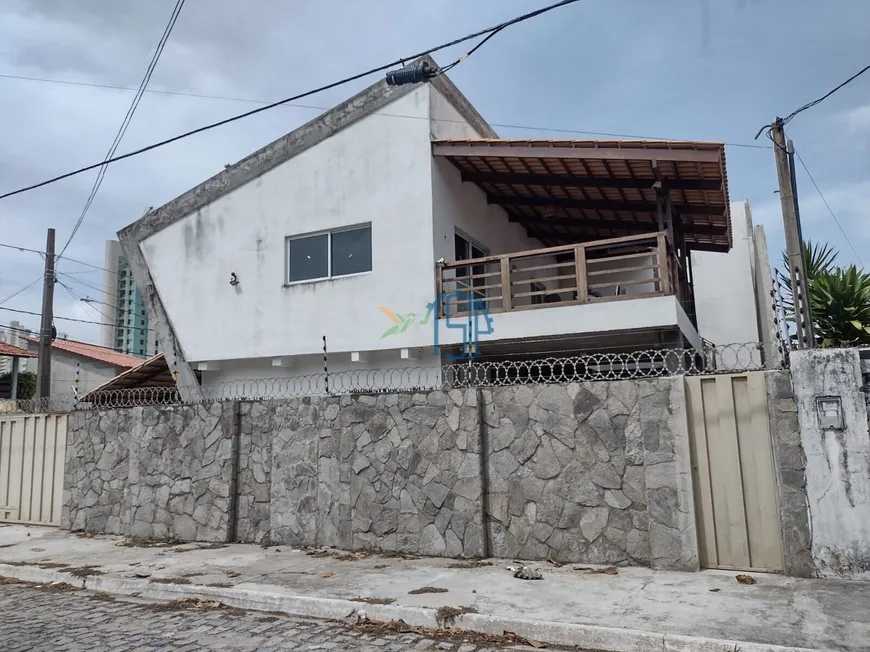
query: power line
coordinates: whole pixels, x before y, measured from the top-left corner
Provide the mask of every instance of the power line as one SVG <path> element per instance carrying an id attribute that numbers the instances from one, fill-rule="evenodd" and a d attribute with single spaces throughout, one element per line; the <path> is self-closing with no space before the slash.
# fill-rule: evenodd
<path id="1" fill-rule="evenodd" d="M 136 156 L 183 139 L 260 113 L 271 109 L 360 79 L 396 66 L 404 66 L 407 62 L 488 34 L 501 31 L 508 27 L 541 15 L 558 8 L 579 2 L 581 0 L 563 0 L 543 8 L 525 14 L 500 24 L 451 41 L 408 57 L 404 57 L 397 60 L 305 92 L 249 111 L 181 134 L 119 156 L 109 158 L 100 163 L 90 165 L 36 184 L 0 195 L 0 199 L 6 198 L 48 185 L 56 182 L 108 164 Z"/>
<path id="2" fill-rule="evenodd" d="M 78 296 L 74 298 L 88 304 L 97 303 L 115 310 L 126 315 L 141 319 L 146 317 L 146 315 L 135 310 L 121 307 L 121 306 L 104 302 L 99 300 L 86 297 L 75 289 L 68 286 L 60 281 L 58 282 L 69 290 L 75 292 Z M 91 289 L 93 289 L 105 292 L 99 288 L 87 284 L 77 279 L 72 280 L 82 283 Z M 98 311 L 107 319 L 113 319 L 107 315 L 101 310 Z M 119 298 L 117 295 L 106 292 L 106 294 Z M 59 273 L 63 276 L 69 276 L 65 274 Z"/>
<path id="3" fill-rule="evenodd" d="M 95 265 L 69 257 L 63 256 L 57 256 L 54 258 L 65 260 L 92 268 L 95 270 L 106 271 L 117 275 L 117 272 Z M 4 248 L 13 249 L 25 252 L 36 253 L 45 256 L 43 251 L 7 243 L 0 243 L 0 247 Z"/>
<path id="4" fill-rule="evenodd" d="M 68 278 L 71 282 L 75 282 L 80 284 L 92 290 L 97 291 L 116 298 L 119 298 L 117 294 L 108 291 L 96 285 L 75 277 L 63 272 L 58 272 L 58 275 Z"/>
<path id="5" fill-rule="evenodd" d="M 40 275 L 37 279 L 20 289 L 11 295 L 0 301 L 0 305 L 2 305 L 30 288 L 43 280 L 44 275 Z"/>
<path id="6" fill-rule="evenodd" d="M 111 322 L 112 318 L 104 313 L 101 309 L 94 307 L 86 297 L 77 291 L 65 284 L 61 281 L 57 281 L 67 292 L 74 299 L 85 304 L 89 308 L 96 311 L 101 317 Z"/>
<path id="7" fill-rule="evenodd" d="M 619 133 L 590 131 L 575 129 L 489 122 L 489 125 L 495 128 L 514 129 L 547 132 L 625 138 L 644 140 L 656 140 L 671 141 L 679 139 L 656 136 L 645 136 Z M 147 89 L 147 93 L 246 103 L 263 105 L 270 104 L 271 101 L 237 97 L 208 95 L 197 93 Z M 128 91 L 137 90 L 132 87 L 81 82 L 0 74 L 0 78 L 5 78 L 68 85 Z M 374 116 L 462 124 L 466 124 L 462 120 L 393 113 L 379 112 Z M 332 107 L 295 103 L 287 103 L 282 106 L 315 110 L 326 111 Z M 725 142 L 726 146 L 769 150 L 773 147 L 757 144 Z"/>
<path id="8" fill-rule="evenodd" d="M 804 105 L 794 111 L 783 119 L 783 124 L 788 124 L 796 115 L 820 103 L 850 83 L 869 70 L 870 70 L 870 64 L 834 88 L 824 95 L 815 100 Z"/>
<path id="9" fill-rule="evenodd" d="M 101 325 L 106 325 L 118 328 L 147 331 L 152 331 L 153 329 L 143 327 L 127 326 L 105 322 L 101 322 L 68 317 L 54 316 L 54 319 L 81 323 Z M 41 316 L 41 313 L 19 309 L 15 309 L 4 307 L 0 307 L 0 310 L 22 314 L 26 314 L 36 316 Z"/>
<path id="10" fill-rule="evenodd" d="M 0 329 L 4 329 L 24 334 L 26 336 L 35 337 L 34 330 L 29 329 L 14 327 L 8 324 L 0 323 Z M 108 349 L 115 350 L 110 347 L 106 347 L 93 341 L 85 340 L 76 340 L 64 338 L 59 338 L 64 341 L 81 343 Z"/>
<path id="11" fill-rule="evenodd" d="M 74 238 L 85 218 L 100 188 L 108 168 L 106 162 L 114 156 L 128 128 L 144 94 L 144 91 L 150 80 L 184 4 L 185 0 L 177 0 L 169 21 L 162 35 L 135 96 L 104 159 L 104 164 L 100 168 L 93 186 L 83 209 L 68 239 L 60 251 L 61 257 Z"/>
<path id="12" fill-rule="evenodd" d="M 813 176 L 810 172 L 799 152 L 795 149 L 795 153 L 803 168 L 810 179 L 818 194 L 837 226 L 859 263 L 864 267 L 863 261 L 849 238 L 846 234 L 839 220 L 824 196 Z"/>

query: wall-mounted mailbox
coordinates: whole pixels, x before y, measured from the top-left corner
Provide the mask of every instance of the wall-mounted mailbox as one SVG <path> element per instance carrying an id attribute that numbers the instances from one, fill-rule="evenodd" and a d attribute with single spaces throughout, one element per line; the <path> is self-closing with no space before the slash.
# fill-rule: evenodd
<path id="1" fill-rule="evenodd" d="M 824 430 L 843 430 L 843 417 L 842 402 L 840 397 L 832 396 L 816 397 L 816 406 L 820 427 Z"/>

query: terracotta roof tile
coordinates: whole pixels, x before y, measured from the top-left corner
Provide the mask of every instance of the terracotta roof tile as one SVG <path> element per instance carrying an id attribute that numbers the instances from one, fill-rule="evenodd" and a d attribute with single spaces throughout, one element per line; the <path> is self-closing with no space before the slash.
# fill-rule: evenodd
<path id="1" fill-rule="evenodd" d="M 0 342 L 0 357 L 37 358 L 36 354 L 30 351 L 4 342 Z"/>
<path id="2" fill-rule="evenodd" d="M 52 344 L 53 348 L 110 364 L 118 367 L 129 368 L 135 367 L 143 363 L 144 359 L 134 356 L 118 352 L 112 349 L 71 340 L 57 339 Z M 29 341 L 35 343 L 39 341 L 34 338 L 29 338 Z"/>

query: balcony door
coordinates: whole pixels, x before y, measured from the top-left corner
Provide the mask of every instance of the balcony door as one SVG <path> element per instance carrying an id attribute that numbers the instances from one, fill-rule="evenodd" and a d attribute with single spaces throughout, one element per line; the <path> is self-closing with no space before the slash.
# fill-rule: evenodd
<path id="1" fill-rule="evenodd" d="M 455 290 L 472 291 L 476 298 L 484 299 L 486 295 L 486 289 L 475 290 L 472 288 L 484 288 L 487 284 L 487 277 L 473 278 L 486 273 L 486 265 L 481 264 L 457 269 L 456 273 L 457 281 Z M 488 253 L 483 247 L 476 244 L 462 234 L 456 232 L 454 237 L 455 243 L 455 260 L 458 261 L 478 259 L 486 257 Z M 464 303 L 457 303 L 457 310 L 461 312 L 468 312 L 468 305 Z"/>

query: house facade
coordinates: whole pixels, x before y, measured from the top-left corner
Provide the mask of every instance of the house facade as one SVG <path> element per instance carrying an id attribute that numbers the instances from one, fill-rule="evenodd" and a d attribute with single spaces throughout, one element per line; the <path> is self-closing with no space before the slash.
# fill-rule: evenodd
<path id="1" fill-rule="evenodd" d="M 614 351 L 664 347 L 701 348 L 689 250 L 722 256 L 731 249 L 732 237 L 723 145 L 709 143 L 597 141 L 503 141 L 444 75 L 417 86 L 391 87 L 382 81 L 126 227 L 118 236 L 168 364 L 181 386 L 215 385 L 249 379 L 293 377 L 358 370 L 409 368 L 437 379 L 443 361 L 467 351 L 470 328 L 480 334 L 475 354 L 494 360 L 607 348 Z M 758 322 L 756 305 L 746 319 Z"/>
<path id="2" fill-rule="evenodd" d="M 111 349 L 59 337 L 51 343 L 51 366 L 50 395 L 54 409 L 61 410 L 67 404 L 71 408 L 75 402 L 76 394 L 81 395 L 101 385 L 125 371 L 141 364 L 143 359 L 118 352 Z M 26 340 L 29 351 L 38 355 L 39 349 L 39 339 L 29 338 Z"/>

